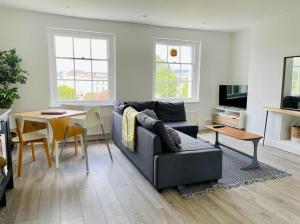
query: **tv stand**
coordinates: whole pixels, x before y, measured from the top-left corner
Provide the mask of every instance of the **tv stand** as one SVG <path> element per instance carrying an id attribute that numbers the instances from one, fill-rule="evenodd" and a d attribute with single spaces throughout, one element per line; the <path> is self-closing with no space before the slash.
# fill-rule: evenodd
<path id="1" fill-rule="evenodd" d="M 213 108 L 213 115 L 212 119 L 213 123 L 220 124 L 228 126 L 239 129 L 245 129 L 245 121 L 246 113 L 245 109 L 233 107 L 223 106 L 217 106 Z"/>

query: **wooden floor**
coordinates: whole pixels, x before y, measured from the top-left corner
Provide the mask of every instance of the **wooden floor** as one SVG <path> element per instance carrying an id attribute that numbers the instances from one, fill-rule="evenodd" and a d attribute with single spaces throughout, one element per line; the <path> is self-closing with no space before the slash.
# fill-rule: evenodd
<path id="1" fill-rule="evenodd" d="M 144 223 L 170 223 L 174 224 L 178 223 L 229 224 L 241 223 L 266 224 L 300 223 L 300 156 L 293 155 L 270 147 L 259 146 L 259 159 L 264 162 L 283 170 L 287 171 L 293 175 L 285 178 L 226 190 L 222 189 L 204 195 L 198 198 L 188 199 L 182 199 L 175 189 L 167 189 L 160 195 L 119 151 L 116 147 L 112 146 L 115 161 L 112 165 L 104 144 L 100 142 L 92 142 L 89 147 L 91 171 L 87 176 L 85 172 L 85 165 L 81 155 L 74 156 L 72 148 L 68 148 L 65 152 L 60 171 L 53 168 L 47 168 L 45 159 L 41 149 L 38 149 L 36 161 L 32 162 L 30 158 L 30 149 L 27 150 L 23 177 L 19 178 L 15 177 L 15 188 L 7 192 L 8 205 L 0 210 L 0 223 L 34 224 L 38 223 L 45 224 L 93 224 L 107 223 L 111 224 Z M 242 148 L 244 152 L 252 153 L 252 143 L 238 141 L 221 135 L 220 141 L 234 147 Z M 202 133 L 201 137 L 210 140 L 214 137 L 211 133 Z"/>

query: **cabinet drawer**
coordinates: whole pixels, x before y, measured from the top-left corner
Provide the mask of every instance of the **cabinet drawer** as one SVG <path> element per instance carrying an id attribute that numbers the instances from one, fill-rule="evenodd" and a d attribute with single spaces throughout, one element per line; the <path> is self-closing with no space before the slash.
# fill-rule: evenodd
<path id="1" fill-rule="evenodd" d="M 213 117 L 213 122 L 220 124 L 226 125 L 229 126 L 236 128 L 241 128 L 239 127 L 240 119 L 235 117 L 229 116 L 224 116 L 216 114 L 214 114 Z"/>

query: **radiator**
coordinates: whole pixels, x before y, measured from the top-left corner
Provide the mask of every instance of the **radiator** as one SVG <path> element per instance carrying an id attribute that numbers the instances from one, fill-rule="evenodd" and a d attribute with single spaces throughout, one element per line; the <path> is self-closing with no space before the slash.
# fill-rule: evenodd
<path id="1" fill-rule="evenodd" d="M 195 110 L 186 110 L 186 115 L 187 121 L 188 121 L 195 124 L 199 125 L 199 111 Z"/>
<path id="2" fill-rule="evenodd" d="M 107 115 L 105 116 L 101 116 L 102 121 L 105 133 L 109 136 L 111 135 L 112 127 L 112 117 L 111 115 Z M 87 132 L 87 135 L 91 137 L 92 136 L 102 136 L 102 132 L 100 126 L 94 126 L 96 127 L 89 128 Z"/>

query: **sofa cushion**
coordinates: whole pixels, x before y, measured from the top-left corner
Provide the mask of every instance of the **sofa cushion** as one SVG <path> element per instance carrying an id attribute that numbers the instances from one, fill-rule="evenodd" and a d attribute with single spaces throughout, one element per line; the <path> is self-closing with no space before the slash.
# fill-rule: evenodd
<path id="1" fill-rule="evenodd" d="M 202 140 L 196 139 L 179 131 L 177 131 L 178 134 L 181 139 L 181 143 L 178 150 L 181 151 L 192 151 L 199 150 L 210 149 L 214 149 L 214 145 L 213 147 L 209 142 L 206 142 Z"/>
<path id="2" fill-rule="evenodd" d="M 140 112 L 146 109 L 153 110 L 154 112 L 155 108 L 155 102 L 153 101 L 143 101 L 139 102 L 133 101 L 126 101 L 123 103 L 127 106 L 129 106 L 133 108 L 139 112 Z"/>
<path id="3" fill-rule="evenodd" d="M 182 102 L 174 103 L 166 102 L 156 101 L 156 105 L 155 110 L 156 108 L 156 113 L 159 119 L 163 120 L 165 122 L 182 121 L 186 121 L 186 117 L 184 103 Z"/>
<path id="4" fill-rule="evenodd" d="M 177 146 L 180 144 L 181 144 L 181 139 L 178 134 L 177 131 L 169 126 L 165 125 L 166 130 L 168 135 L 174 144 Z"/>
<path id="5" fill-rule="evenodd" d="M 126 109 L 126 105 L 122 102 L 117 101 L 114 105 L 114 111 L 122 115 L 123 115 L 124 110 Z"/>
<path id="6" fill-rule="evenodd" d="M 194 124 L 192 124 L 186 121 L 183 121 L 179 122 L 166 122 L 165 124 L 179 131 L 191 136 L 192 137 L 197 138 L 198 128 L 198 126 Z"/>
<path id="7" fill-rule="evenodd" d="M 161 139 L 164 146 L 163 148 L 168 150 L 164 150 L 164 152 L 168 152 L 170 151 L 174 152 L 178 151 L 178 148 L 173 142 L 169 136 L 164 125 L 163 121 L 154 119 L 142 113 L 141 113 L 137 115 L 137 119 L 140 125 L 141 125 L 145 128 L 158 135 Z"/>
<path id="8" fill-rule="evenodd" d="M 156 114 L 153 110 L 146 109 L 142 111 L 141 112 L 150 117 L 154 119 L 158 120 L 158 118 Z"/>

